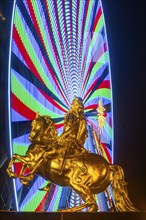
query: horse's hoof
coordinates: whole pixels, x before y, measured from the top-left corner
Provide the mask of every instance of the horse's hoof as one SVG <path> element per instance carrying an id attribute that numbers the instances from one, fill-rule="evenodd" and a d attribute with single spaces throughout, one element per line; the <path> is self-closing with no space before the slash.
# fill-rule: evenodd
<path id="1" fill-rule="evenodd" d="M 15 179 L 19 177 L 15 174 L 14 175 L 13 179 L 14 177 Z"/>
<path id="2" fill-rule="evenodd" d="M 33 178 L 34 176 L 35 175 L 31 174 L 27 176 L 27 180 L 31 181 Z"/>
<path id="3" fill-rule="evenodd" d="M 50 189 L 52 185 L 52 183 L 48 183 L 45 187 L 41 188 L 38 189 L 41 191 L 45 191 L 50 192 Z"/>
<path id="4" fill-rule="evenodd" d="M 98 206 L 94 205 L 92 205 L 89 210 L 89 212 L 97 212 L 98 210 Z"/>
<path id="5" fill-rule="evenodd" d="M 24 185 L 28 186 L 29 185 L 29 181 L 25 180 L 20 180 L 20 182 Z"/>
<path id="6" fill-rule="evenodd" d="M 9 173 L 9 176 L 12 178 L 16 178 L 14 179 L 18 178 L 17 174 L 13 173 Z"/>
<path id="7" fill-rule="evenodd" d="M 30 174 L 29 174 L 25 176 L 21 175 L 18 177 L 22 180 L 27 181 L 31 181 L 33 179 L 34 175 Z"/>
<path id="8" fill-rule="evenodd" d="M 61 210 L 63 209 L 57 210 L 57 212 L 76 212 L 72 210 L 74 209 L 70 208 L 68 209 Z"/>

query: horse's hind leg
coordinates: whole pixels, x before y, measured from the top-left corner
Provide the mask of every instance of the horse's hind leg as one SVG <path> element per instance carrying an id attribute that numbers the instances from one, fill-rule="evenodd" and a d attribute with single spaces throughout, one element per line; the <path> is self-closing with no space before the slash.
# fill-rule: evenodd
<path id="1" fill-rule="evenodd" d="M 72 186 L 75 191 L 79 194 L 84 201 L 85 202 L 84 206 L 85 204 L 85 208 L 89 207 L 89 212 L 96 212 L 98 211 L 98 207 L 95 199 L 95 195 L 91 193 L 91 191 L 88 186 L 84 185 L 77 184 L 73 184 Z"/>
<path id="2" fill-rule="evenodd" d="M 86 174 L 82 176 L 79 175 L 79 173 L 76 173 L 76 175 L 73 175 L 71 179 L 70 177 L 70 184 L 75 191 L 79 194 L 85 203 L 84 205 L 87 207 L 89 207 L 89 212 L 95 212 L 99 209 L 98 208 L 95 198 L 95 195 L 93 194 L 92 193 L 89 187 L 90 179 Z"/>
<path id="3" fill-rule="evenodd" d="M 96 212 L 98 211 L 98 207 L 96 202 L 95 199 L 94 195 L 92 194 L 89 188 L 90 187 L 88 187 L 84 185 L 79 184 L 71 182 L 70 184 L 74 191 L 75 190 L 78 194 L 83 199 L 85 203 L 76 207 L 73 208 L 69 208 L 64 210 L 60 210 L 58 211 L 69 212 L 74 212 L 79 211 L 85 208 L 89 207 L 89 212 Z"/>
<path id="4" fill-rule="evenodd" d="M 20 179 L 22 183 L 27 181 L 31 181 L 32 180 L 34 176 L 37 171 L 37 170 L 41 164 L 43 160 L 43 158 L 41 158 L 37 163 L 33 169 L 33 170 L 30 171 L 29 174 L 28 173 L 25 177 L 24 175 L 19 176 Z"/>

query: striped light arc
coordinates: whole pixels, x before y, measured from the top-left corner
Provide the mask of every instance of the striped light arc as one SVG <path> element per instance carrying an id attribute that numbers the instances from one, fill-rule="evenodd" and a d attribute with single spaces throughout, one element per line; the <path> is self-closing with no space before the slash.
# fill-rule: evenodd
<path id="1" fill-rule="evenodd" d="M 16 0 L 15 4 L 14 17 L 12 28 L 12 33 L 10 55 L 10 66 L 9 70 L 10 80 L 10 97 L 9 101 L 10 107 L 10 115 L 9 119 L 11 124 L 10 130 L 11 134 L 11 152 L 24 155 L 30 143 L 28 138 L 30 131 L 30 125 L 38 111 L 42 115 L 50 115 L 54 121 L 59 134 L 62 132 L 64 121 L 64 114 L 69 110 L 72 100 L 77 96 L 82 98 L 84 104 L 89 136 L 85 144 L 86 149 L 98 154 L 96 147 L 96 137 L 95 133 L 99 134 L 97 119 L 97 110 L 98 102 L 101 98 L 106 110 L 106 118 L 104 127 L 101 138 L 101 143 L 103 155 L 109 162 L 112 162 L 113 154 L 113 124 L 111 77 L 109 55 L 105 25 L 102 7 L 100 0 L 35 0 Z M 48 183 L 40 177 L 35 177 L 28 190 L 21 184 L 19 180 L 15 180 L 15 185 L 16 195 L 18 202 L 18 209 L 21 211 L 56 211 L 60 208 L 65 208 L 74 204 L 78 205 L 83 203 L 82 199 L 71 189 L 53 185 L 49 193 L 44 192 L 37 190 Z M 99 211 L 108 211 L 106 195 L 103 191 L 102 195 L 97 195 L 97 202 L 99 206 Z M 16 169 L 20 170 L 20 163 L 16 163 Z M 109 191 L 112 191 L 110 186 Z"/>

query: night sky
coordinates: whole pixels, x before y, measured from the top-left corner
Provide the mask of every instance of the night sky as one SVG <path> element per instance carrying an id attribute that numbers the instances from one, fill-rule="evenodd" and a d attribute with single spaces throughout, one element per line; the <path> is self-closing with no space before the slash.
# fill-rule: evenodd
<path id="1" fill-rule="evenodd" d="M 146 210 L 146 154 L 145 156 L 146 148 L 146 82 L 146 8 L 144 0 L 102 0 L 106 24 L 111 64 L 113 95 L 114 126 L 114 163 L 121 165 L 124 168 L 126 181 L 128 182 L 128 188 L 129 196 L 137 208 L 141 210 Z"/>
<path id="2" fill-rule="evenodd" d="M 114 124 L 114 163 L 122 166 L 125 172 L 125 177 L 128 184 L 128 188 L 129 196 L 136 207 L 141 210 L 146 210 L 146 158 L 145 154 L 146 142 L 146 112 L 145 108 L 146 102 L 146 28 L 146 9 L 144 0 L 102 0 L 105 18 L 110 55 L 112 76 L 113 98 Z M 0 33 L 2 41 L 7 45 L 8 33 L 9 33 L 4 26 L 1 30 L 6 32 Z M 1 113 L 3 111 L 6 104 L 2 103 L 5 99 L 1 97 Z M 4 93 L 1 89 L 0 96 L 4 95 Z M 0 45 L 2 48 L 2 44 L 0 41 Z M 1 88 L 5 83 L 1 84 Z M 2 129 L 2 122 L 1 125 L 1 130 Z M 1 81 L 3 80 L 0 76 Z"/>

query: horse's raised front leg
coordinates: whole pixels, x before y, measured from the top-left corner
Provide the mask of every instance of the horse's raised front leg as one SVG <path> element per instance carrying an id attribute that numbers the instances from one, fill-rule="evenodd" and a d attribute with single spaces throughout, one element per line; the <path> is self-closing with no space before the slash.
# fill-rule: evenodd
<path id="1" fill-rule="evenodd" d="M 13 154 L 13 155 L 9 163 L 7 170 L 6 170 L 9 176 L 13 178 L 17 178 L 18 177 L 16 173 L 13 171 L 12 172 L 12 167 L 14 163 L 17 158 L 18 155 L 17 154 Z"/>
<path id="2" fill-rule="evenodd" d="M 23 163 L 23 165 L 20 172 L 20 174 L 21 176 L 24 171 L 24 167 L 26 167 L 27 161 L 28 160 L 26 156 L 22 156 L 17 154 L 13 154 L 13 155 L 8 166 L 7 171 L 8 175 L 13 178 L 18 178 L 18 175 L 13 171 L 12 167 L 15 161 L 17 160 Z"/>
<path id="3" fill-rule="evenodd" d="M 22 183 L 24 182 L 22 181 L 31 181 L 32 180 L 34 176 L 37 171 L 37 170 L 41 164 L 44 159 L 42 158 L 41 158 L 34 167 L 29 173 L 29 175 L 28 173 L 25 177 L 24 174 L 22 173 L 24 175 L 20 175 L 19 177 Z"/>
<path id="4" fill-rule="evenodd" d="M 27 166 L 26 164 L 23 164 L 21 169 L 20 172 L 20 176 L 19 175 L 20 180 L 20 181 L 22 184 L 27 186 L 28 184 L 29 186 L 29 181 L 21 178 L 20 177 L 22 177 L 23 176 L 24 178 L 24 174 L 25 170 L 26 170 Z"/>

